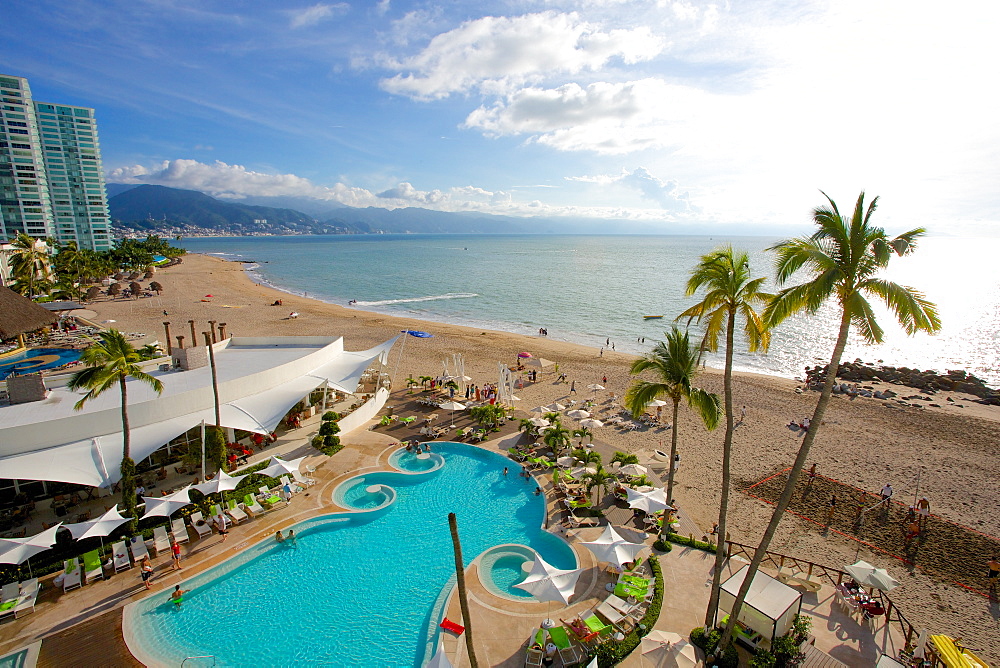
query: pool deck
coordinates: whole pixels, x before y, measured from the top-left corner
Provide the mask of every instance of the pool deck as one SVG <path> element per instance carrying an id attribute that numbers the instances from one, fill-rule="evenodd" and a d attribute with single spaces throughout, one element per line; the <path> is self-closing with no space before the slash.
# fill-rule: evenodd
<path id="1" fill-rule="evenodd" d="M 176 584 L 219 563 L 253 543 L 269 539 L 278 530 L 308 518 L 339 510 L 329 502 L 333 489 L 345 479 L 366 470 L 385 470 L 392 445 L 402 438 L 416 437 L 418 425 L 359 430 L 346 437 L 344 450 L 329 458 L 316 452 L 308 442 L 319 426 L 319 416 L 304 420 L 301 428 L 282 437 L 278 444 L 260 455 L 264 458 L 274 454 L 291 457 L 309 455 L 306 464 L 318 467 L 312 475 L 318 483 L 295 496 L 290 505 L 232 528 L 225 543 L 218 534 L 183 544 L 183 572 L 172 571 L 168 555 L 154 557 L 153 592 L 165 594 Z M 67 593 L 51 586 L 53 574 L 44 578 L 35 613 L 2 622 L 1 654 L 42 640 L 39 666 L 140 665 L 128 652 L 121 631 L 121 607 L 147 595 L 135 568 Z M 473 565 L 467 575 L 473 630 L 480 666 L 523 666 L 528 637 L 544 618 L 566 619 L 601 602 L 608 595 L 604 586 L 613 580 L 586 548 L 574 544 L 597 537 L 602 528 L 566 529 L 565 536 L 574 547 L 583 570 L 572 605 L 510 601 L 491 594 L 480 583 Z M 817 593 L 805 593 L 802 611 L 812 616 L 816 647 L 848 666 L 873 666 L 881 649 L 894 656 L 903 643 L 896 629 L 864 626 L 835 607 L 832 587 L 825 586 Z M 659 555 L 666 585 L 663 608 L 655 629 L 676 632 L 686 637 L 693 627 L 702 626 L 715 555 L 677 546 L 670 553 Z M 464 637 L 442 633 L 442 643 L 449 658 L 456 667 L 469 665 Z M 514 421 L 479 447 L 502 452 L 522 438 Z M 642 538 L 631 511 L 619 508 L 609 499 L 602 502 L 612 523 L 632 530 L 635 538 Z M 541 483 L 548 500 L 548 524 L 555 527 L 564 515 L 548 481 Z M 647 665 L 637 650 L 619 665 L 629 668 Z M 447 607 L 448 618 L 462 620 L 456 595 L 452 596 Z M 392 394 L 397 414 L 412 399 L 402 392 Z M 682 533 L 701 533 L 681 512 Z M 594 449 L 608 459 L 613 450 L 596 440 Z M 726 567 L 726 575 L 738 570 L 745 562 L 734 558 Z M 469 426 L 464 416 L 455 421 L 460 426 Z"/>

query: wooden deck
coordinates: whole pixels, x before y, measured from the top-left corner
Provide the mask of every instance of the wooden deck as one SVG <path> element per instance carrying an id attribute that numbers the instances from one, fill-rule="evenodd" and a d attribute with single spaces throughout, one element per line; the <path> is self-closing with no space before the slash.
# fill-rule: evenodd
<path id="1" fill-rule="evenodd" d="M 123 638 L 122 629 L 122 609 L 114 609 L 96 617 L 88 619 L 65 630 L 46 637 L 42 643 L 37 664 L 40 668 L 75 668 L 79 666 L 88 666 L 143 667 L 129 652 Z"/>

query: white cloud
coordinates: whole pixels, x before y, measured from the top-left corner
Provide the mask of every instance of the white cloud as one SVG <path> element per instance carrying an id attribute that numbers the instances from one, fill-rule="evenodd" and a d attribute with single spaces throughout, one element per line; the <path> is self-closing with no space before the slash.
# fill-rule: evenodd
<path id="1" fill-rule="evenodd" d="M 346 3 L 338 3 L 334 4 L 317 4 L 307 8 L 299 10 L 293 10 L 288 13 L 291 15 L 290 27 L 295 28 L 300 28 L 315 25 L 322 21 L 331 17 L 336 13 L 343 13 L 349 10 L 349 5 Z"/>
<path id="2" fill-rule="evenodd" d="M 456 92 L 465 92 L 476 89 L 487 94 L 501 93 L 524 83 L 557 74 L 576 74 L 586 70 L 597 70 L 615 57 L 628 65 L 651 59 L 662 51 L 664 44 L 648 27 L 604 31 L 600 25 L 581 20 L 577 13 L 546 12 L 513 17 L 486 17 L 466 22 L 457 28 L 435 36 L 424 50 L 412 57 L 401 60 L 382 58 L 383 65 L 406 72 L 381 81 L 383 89 L 393 93 L 424 99 L 442 98 Z"/>
<path id="3" fill-rule="evenodd" d="M 637 191 L 645 198 L 656 202 L 663 210 L 675 213 L 682 212 L 689 212 L 695 209 L 691 204 L 689 194 L 685 192 L 678 192 L 679 183 L 675 180 L 662 180 L 654 176 L 646 169 L 641 166 L 632 171 L 624 170 L 618 175 L 601 175 L 569 177 L 565 180 L 606 185 L 620 184 Z"/>
<path id="4" fill-rule="evenodd" d="M 390 8 L 391 0 L 379 0 L 376 4 L 375 11 L 378 16 L 383 16 L 388 12 Z"/>

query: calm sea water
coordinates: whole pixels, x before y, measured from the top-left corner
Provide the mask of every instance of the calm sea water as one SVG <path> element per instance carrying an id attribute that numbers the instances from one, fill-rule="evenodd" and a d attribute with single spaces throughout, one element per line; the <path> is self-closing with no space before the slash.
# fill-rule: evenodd
<path id="1" fill-rule="evenodd" d="M 701 255 L 726 243 L 750 253 L 753 274 L 773 276 L 773 257 L 765 249 L 779 239 L 761 237 L 658 236 L 432 235 L 354 235 L 350 236 L 189 238 L 180 243 L 191 252 L 214 254 L 227 259 L 255 259 L 254 278 L 287 291 L 338 304 L 354 299 L 360 309 L 427 320 L 430 332 L 435 321 L 527 334 L 546 328 L 551 338 L 600 347 L 610 338 L 618 351 L 642 353 L 670 326 L 670 321 L 696 300 L 684 296 L 685 281 Z M 908 337 L 892 323 L 892 316 L 880 308 L 880 322 L 886 330 L 886 343 L 871 348 L 854 339 L 843 357 L 936 370 L 965 369 L 995 385 L 1000 383 L 1000 272 L 997 268 L 999 239 L 929 238 L 911 257 L 894 259 L 885 278 L 920 289 L 939 306 L 944 328 L 939 335 Z M 765 355 L 738 352 L 737 369 L 789 377 L 801 376 L 804 366 L 827 362 L 832 351 L 839 317 L 832 306 L 815 316 L 792 318 L 774 332 L 770 351 Z M 709 358 L 709 365 L 722 367 L 722 354 Z M 663 320 L 645 321 L 643 315 L 665 315 Z"/>

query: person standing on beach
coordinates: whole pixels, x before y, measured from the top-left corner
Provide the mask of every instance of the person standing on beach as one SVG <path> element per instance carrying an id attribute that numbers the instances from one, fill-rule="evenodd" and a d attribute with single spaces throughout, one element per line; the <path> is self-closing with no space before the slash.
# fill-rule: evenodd
<path id="1" fill-rule="evenodd" d="M 830 499 L 828 506 L 825 524 L 829 526 L 835 514 L 838 500 L 837 501 L 837 497 L 834 493 Z"/>
<path id="2" fill-rule="evenodd" d="M 599 357 L 603 357 L 604 347 L 601 347 L 600 351 L 599 352 Z"/>
<path id="3" fill-rule="evenodd" d="M 808 472 L 808 477 L 807 486 L 811 485 L 815 479 L 817 474 L 816 470 L 817 468 L 817 463 L 813 463 Z"/>
<path id="4" fill-rule="evenodd" d="M 576 394 L 575 384 L 575 380 L 573 381 L 571 381 L 570 395 L 571 394 Z"/>
<path id="5" fill-rule="evenodd" d="M 917 520 L 922 530 L 930 513 L 930 505 L 929 500 L 925 497 L 921 497 L 916 506 Z"/>
<path id="6" fill-rule="evenodd" d="M 747 406 L 743 405 L 741 409 L 740 420 L 738 421 L 742 424 L 745 421 L 747 413 Z"/>
<path id="7" fill-rule="evenodd" d="M 181 570 L 181 551 L 180 546 L 177 542 L 176 539 L 172 539 L 171 545 L 172 570 Z"/>
<path id="8" fill-rule="evenodd" d="M 990 587 L 992 589 L 996 588 L 996 584 L 999 576 L 1000 576 L 1000 556 L 994 555 L 991 560 L 987 562 L 987 571 L 986 576 L 989 581 Z"/>

